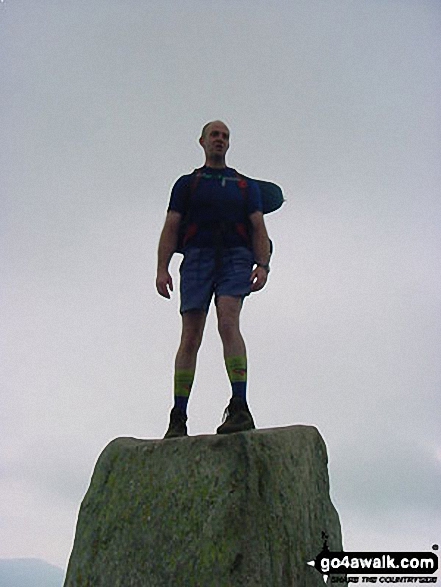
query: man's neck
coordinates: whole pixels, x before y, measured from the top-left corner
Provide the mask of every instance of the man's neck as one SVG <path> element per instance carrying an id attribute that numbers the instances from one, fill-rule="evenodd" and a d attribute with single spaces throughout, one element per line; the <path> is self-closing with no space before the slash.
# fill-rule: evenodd
<path id="1" fill-rule="evenodd" d="M 222 160 L 216 159 L 206 159 L 205 164 L 205 166 L 214 169 L 224 169 L 227 167 L 226 164 L 225 159 L 220 159 Z"/>

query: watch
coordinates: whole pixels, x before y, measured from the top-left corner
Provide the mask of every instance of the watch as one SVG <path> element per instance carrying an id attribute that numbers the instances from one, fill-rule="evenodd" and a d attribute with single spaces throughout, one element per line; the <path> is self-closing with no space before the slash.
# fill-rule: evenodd
<path id="1" fill-rule="evenodd" d="M 267 271 L 268 274 L 270 271 L 270 265 L 268 264 L 256 263 L 257 267 L 261 267 Z"/>

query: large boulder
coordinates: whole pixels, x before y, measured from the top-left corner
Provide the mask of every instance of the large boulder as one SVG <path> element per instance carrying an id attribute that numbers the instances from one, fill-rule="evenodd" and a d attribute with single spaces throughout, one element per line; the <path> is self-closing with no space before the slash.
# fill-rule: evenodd
<path id="1" fill-rule="evenodd" d="M 162 440 L 115 439 L 107 446 L 99 458 L 88 489 L 80 509 L 74 542 L 64 587 L 323 587 L 323 577 L 308 562 L 322 551 L 325 534 L 331 551 L 343 551 L 338 515 L 330 499 L 326 447 L 317 429 L 309 426 L 293 426 L 223 435 L 201 436 Z"/>

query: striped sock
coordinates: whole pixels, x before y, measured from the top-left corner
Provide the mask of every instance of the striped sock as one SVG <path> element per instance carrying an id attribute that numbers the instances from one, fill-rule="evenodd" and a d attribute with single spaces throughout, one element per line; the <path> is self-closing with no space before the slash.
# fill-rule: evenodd
<path id="1" fill-rule="evenodd" d="M 194 379 L 195 371 L 186 369 L 175 370 L 174 381 L 174 407 L 177 407 L 185 413 L 187 412 L 187 407 L 190 393 Z"/>
<path id="2" fill-rule="evenodd" d="M 242 356 L 226 357 L 225 362 L 229 379 L 231 383 L 233 397 L 240 397 L 246 403 L 247 377 L 247 361 L 246 354 Z"/>

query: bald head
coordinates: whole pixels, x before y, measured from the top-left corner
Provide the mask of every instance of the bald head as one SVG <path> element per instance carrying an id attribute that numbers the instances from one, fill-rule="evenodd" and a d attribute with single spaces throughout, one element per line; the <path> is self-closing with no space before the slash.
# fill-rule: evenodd
<path id="1" fill-rule="evenodd" d="M 203 126 L 201 133 L 201 139 L 205 139 L 210 126 L 213 125 L 219 125 L 223 126 L 227 130 L 229 135 L 229 130 L 226 124 L 222 121 L 218 120 L 214 120 L 207 123 Z"/>

